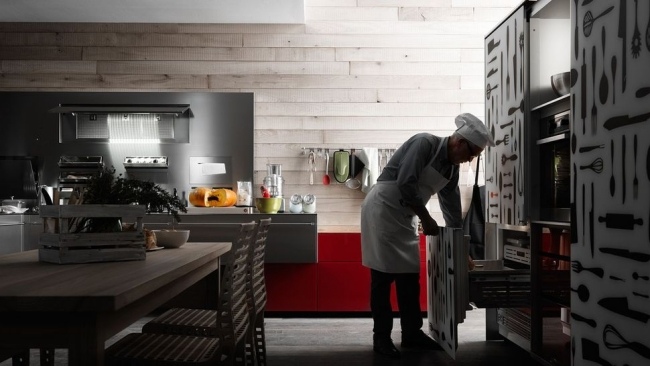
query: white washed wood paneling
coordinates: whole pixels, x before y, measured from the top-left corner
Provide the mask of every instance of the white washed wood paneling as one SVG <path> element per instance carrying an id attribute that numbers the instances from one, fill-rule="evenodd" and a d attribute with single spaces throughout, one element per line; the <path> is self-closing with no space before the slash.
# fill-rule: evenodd
<path id="1" fill-rule="evenodd" d="M 398 12 L 397 8 L 357 7 L 313 7 L 309 6 L 305 8 L 305 13 L 306 23 L 311 25 L 312 21 L 327 20 L 339 20 L 386 21 L 394 21 L 398 20 Z"/>
<path id="2" fill-rule="evenodd" d="M 515 0 L 306 0 L 306 23 L 297 25 L 245 24 L 196 24 L 0 23 L 0 90 L 148 91 L 204 91 L 253 92 L 255 96 L 254 169 L 256 187 L 262 182 L 268 163 L 282 163 L 286 195 L 315 193 L 319 215 L 319 231 L 359 231 L 359 207 L 365 194 L 339 184 L 323 185 L 324 159 L 318 159 L 314 185 L 309 185 L 309 175 L 304 147 L 329 148 L 331 153 L 340 148 L 375 147 L 381 149 L 396 148 L 414 133 L 425 131 L 444 136 L 453 133 L 455 115 L 467 111 L 482 117 L 485 88 L 482 69 L 484 36 L 521 1 Z M 468 163 L 461 166 L 461 187 L 463 208 L 469 204 Z M 434 197 L 429 206 L 436 219 L 443 223 L 438 201 Z"/>

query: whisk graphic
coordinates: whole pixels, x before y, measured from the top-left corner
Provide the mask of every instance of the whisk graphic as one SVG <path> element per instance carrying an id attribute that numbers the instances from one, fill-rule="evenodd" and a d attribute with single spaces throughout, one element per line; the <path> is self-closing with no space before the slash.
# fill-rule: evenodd
<path id="1" fill-rule="evenodd" d="M 581 165 L 580 168 L 581 170 L 590 169 L 596 173 L 600 174 L 603 170 L 603 162 L 602 158 L 598 157 L 591 164 L 587 165 Z"/>

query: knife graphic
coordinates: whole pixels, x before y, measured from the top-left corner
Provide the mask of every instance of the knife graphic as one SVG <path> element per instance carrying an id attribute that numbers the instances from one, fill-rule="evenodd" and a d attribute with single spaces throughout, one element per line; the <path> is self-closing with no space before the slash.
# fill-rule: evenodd
<path id="1" fill-rule="evenodd" d="M 493 49 L 499 46 L 500 42 L 500 40 L 496 42 L 495 43 L 494 39 L 493 39 L 489 41 L 488 46 L 488 56 L 492 51 Z"/>
<path id="2" fill-rule="evenodd" d="M 647 121 L 650 117 L 650 112 L 631 117 L 628 115 L 621 115 L 609 118 L 603 125 L 607 130 L 610 130 L 625 126 L 639 123 Z"/>
<path id="3" fill-rule="evenodd" d="M 617 298 L 604 298 L 598 301 L 598 304 L 602 307 L 615 313 L 644 323 L 647 323 L 650 318 L 650 315 L 639 311 L 633 310 L 629 308 L 628 301 L 626 297 L 619 297 Z"/>
<path id="4" fill-rule="evenodd" d="M 603 253 L 609 254 L 629 259 L 640 262 L 646 262 L 650 261 L 650 254 L 638 252 L 632 252 L 626 249 L 614 248 L 598 248 Z"/>
<path id="5" fill-rule="evenodd" d="M 622 38 L 622 79 L 622 92 L 625 92 L 626 86 L 626 49 L 627 45 L 626 34 L 626 0 L 620 0 L 619 11 L 618 38 Z"/>

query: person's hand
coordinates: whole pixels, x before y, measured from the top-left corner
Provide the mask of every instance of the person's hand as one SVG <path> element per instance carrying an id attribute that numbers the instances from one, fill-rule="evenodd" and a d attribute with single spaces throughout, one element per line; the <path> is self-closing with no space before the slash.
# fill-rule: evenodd
<path id="1" fill-rule="evenodd" d="M 470 257 L 472 256 L 468 256 L 468 268 L 470 271 L 474 269 L 475 268 L 475 264 L 472 258 Z"/>
<path id="2" fill-rule="evenodd" d="M 426 235 L 430 235 L 437 236 L 439 233 L 439 228 L 437 222 L 432 218 L 429 220 L 422 220 L 422 224 L 423 234 Z"/>

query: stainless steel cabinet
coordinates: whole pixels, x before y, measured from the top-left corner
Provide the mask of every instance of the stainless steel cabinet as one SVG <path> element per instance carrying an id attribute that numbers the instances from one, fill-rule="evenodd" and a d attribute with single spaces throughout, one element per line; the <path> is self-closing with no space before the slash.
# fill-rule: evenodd
<path id="1" fill-rule="evenodd" d="M 0 255 L 20 252 L 22 249 L 22 232 L 23 230 L 22 215 L 0 215 Z"/>
<path id="2" fill-rule="evenodd" d="M 178 229 L 190 229 L 190 242 L 210 241 L 231 241 L 235 236 L 238 224 L 271 217 L 272 221 L 267 240 L 265 263 L 317 263 L 317 214 L 209 214 L 194 214 L 182 215 L 180 223 L 173 225 Z M 171 217 L 163 214 L 153 214 L 145 216 L 144 223 L 145 228 L 154 229 L 172 229 Z"/>

